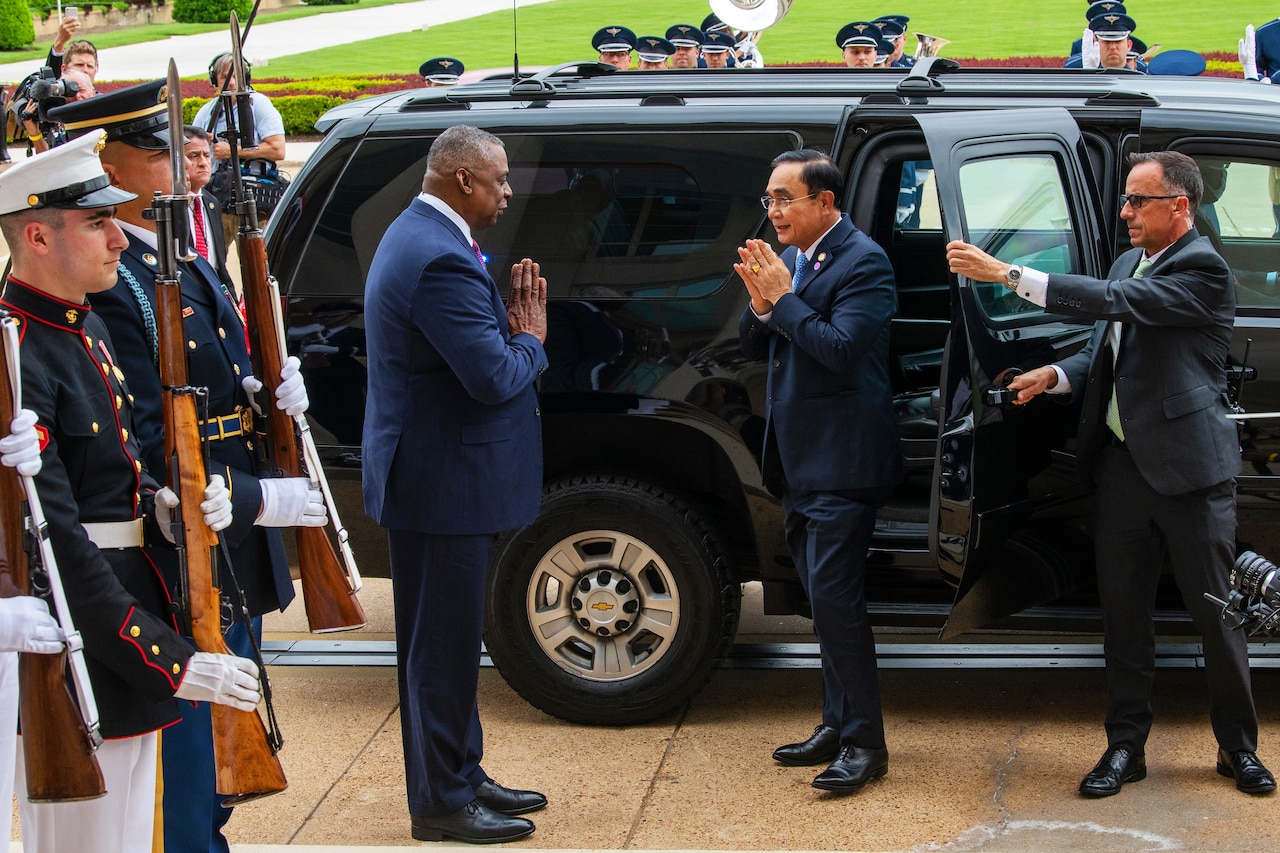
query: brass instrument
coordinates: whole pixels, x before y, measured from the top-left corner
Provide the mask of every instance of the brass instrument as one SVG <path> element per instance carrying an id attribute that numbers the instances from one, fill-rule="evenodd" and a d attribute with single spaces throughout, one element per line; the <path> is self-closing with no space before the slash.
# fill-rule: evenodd
<path id="1" fill-rule="evenodd" d="M 916 35 L 918 41 L 918 45 L 913 58 L 918 59 L 937 56 L 942 47 L 952 42 L 950 40 L 917 32 Z"/>
<path id="2" fill-rule="evenodd" d="M 751 40 L 755 41 L 759 37 L 759 32 L 776 24 L 786 15 L 792 4 L 792 0 L 710 0 L 711 11 L 733 29 L 751 34 Z"/>

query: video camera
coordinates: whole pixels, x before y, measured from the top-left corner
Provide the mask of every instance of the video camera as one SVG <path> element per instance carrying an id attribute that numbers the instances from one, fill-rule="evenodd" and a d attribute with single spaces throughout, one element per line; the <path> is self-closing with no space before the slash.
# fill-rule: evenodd
<path id="1" fill-rule="evenodd" d="M 23 122 L 31 118 L 37 121 L 41 133 L 54 142 L 52 134 L 58 126 L 47 118 L 48 110 L 74 100 L 80 89 L 76 82 L 59 78 L 51 67 L 45 66 L 21 81 L 16 87 L 10 107 L 14 126 L 12 135 L 16 140 L 22 136 Z"/>
<path id="2" fill-rule="evenodd" d="M 1237 558 L 1229 577 L 1231 589 L 1225 602 L 1208 593 L 1203 594 L 1206 599 L 1222 607 L 1222 617 L 1226 622 L 1229 618 L 1236 623 L 1231 627 L 1245 629 L 1249 635 L 1275 636 L 1280 633 L 1280 568 L 1266 558 L 1252 551 L 1246 551 Z"/>

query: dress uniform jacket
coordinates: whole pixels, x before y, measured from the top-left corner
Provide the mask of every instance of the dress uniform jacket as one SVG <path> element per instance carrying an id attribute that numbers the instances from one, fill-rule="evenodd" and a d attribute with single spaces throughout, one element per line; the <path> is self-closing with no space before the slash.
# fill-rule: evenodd
<path id="1" fill-rule="evenodd" d="M 208 441 L 210 474 L 222 475 L 231 493 L 234 523 L 221 534 L 231 550 L 233 568 L 253 616 L 286 607 L 294 594 L 280 531 L 254 526 L 261 504 L 255 434 L 240 432 L 250 421 L 248 399 L 240 383 L 251 371 L 243 324 L 212 268 L 199 257 L 190 264 L 179 264 L 184 334 L 187 340 L 188 382 L 208 388 L 208 418 L 222 417 L 222 439 Z M 153 351 L 156 260 L 154 249 L 130 231 L 128 248 L 121 254 L 119 280 L 115 288 L 90 296 L 96 314 L 102 317 L 117 346 L 120 362 L 135 391 L 137 428 L 143 461 L 159 480 L 166 480 L 160 379 Z M 208 437 L 217 438 L 217 424 L 206 427 Z"/>
<path id="2" fill-rule="evenodd" d="M 165 584 L 142 548 L 99 550 L 90 540 L 81 523 L 128 521 L 150 513 L 157 487 L 140 462 L 138 439 L 133 429 L 134 398 L 115 357 L 103 323 L 85 306 L 64 302 L 10 279 L 0 303 L 18 318 L 21 338 L 22 403 L 37 414 L 43 466 L 36 480 L 72 619 L 83 636 L 87 668 L 95 694 L 104 738 L 119 738 L 145 734 L 178 720 L 178 706 L 173 697 L 193 650 L 174 630 Z"/>

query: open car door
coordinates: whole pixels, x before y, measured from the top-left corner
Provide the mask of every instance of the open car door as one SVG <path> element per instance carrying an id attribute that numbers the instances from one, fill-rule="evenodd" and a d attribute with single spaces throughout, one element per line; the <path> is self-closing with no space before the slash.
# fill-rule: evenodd
<path id="1" fill-rule="evenodd" d="M 1091 324 L 1056 316 L 1008 291 L 1003 283 L 978 282 L 951 275 L 952 325 L 941 376 L 942 415 L 930 510 L 930 547 L 941 571 L 959 584 L 943 638 L 953 637 L 1020 610 L 1060 597 L 1093 577 L 1092 551 L 1086 534 L 1063 521 L 1072 505 L 1086 499 L 1071 452 L 1079 409 L 1043 397 L 1022 408 L 1000 403 L 990 395 L 1013 370 L 1025 370 L 1059 360 L 1085 344 Z M 918 114 L 932 157 L 946 239 L 971 242 L 1001 260 L 1052 273 L 1102 274 L 1105 254 L 1097 193 L 1086 165 L 1080 129 L 1066 109 Z"/>

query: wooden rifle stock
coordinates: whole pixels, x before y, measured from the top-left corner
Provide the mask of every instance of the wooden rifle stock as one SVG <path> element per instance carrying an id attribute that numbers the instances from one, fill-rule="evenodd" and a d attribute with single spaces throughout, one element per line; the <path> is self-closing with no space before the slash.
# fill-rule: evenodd
<path id="1" fill-rule="evenodd" d="M 295 532 L 303 595 L 310 630 L 317 633 L 350 630 L 366 625 L 366 617 L 354 590 L 350 586 L 337 554 L 324 527 L 296 527 Z M 237 242 L 249 335 L 256 374 L 269 391 L 274 401 L 284 360 L 277 316 L 281 309 L 278 288 L 268 277 L 265 244 L 260 231 L 240 229 Z M 298 446 L 293 418 L 272 404 L 263 405 L 268 423 L 268 438 L 273 467 L 283 477 L 308 477 Z"/>
<path id="2" fill-rule="evenodd" d="M 90 734 L 68 684 L 67 653 L 65 649 L 53 655 L 21 653 L 19 660 L 20 713 L 28 798 L 31 802 L 62 802 L 93 799 L 107 792 Z M 0 465 L 0 598 L 32 594 L 30 567 L 23 545 L 23 504 L 26 496 L 18 471 Z M 0 423 L 6 431 L 15 414 L 14 400 L 8 377 L 13 376 L 5 349 L 0 345 Z"/>

